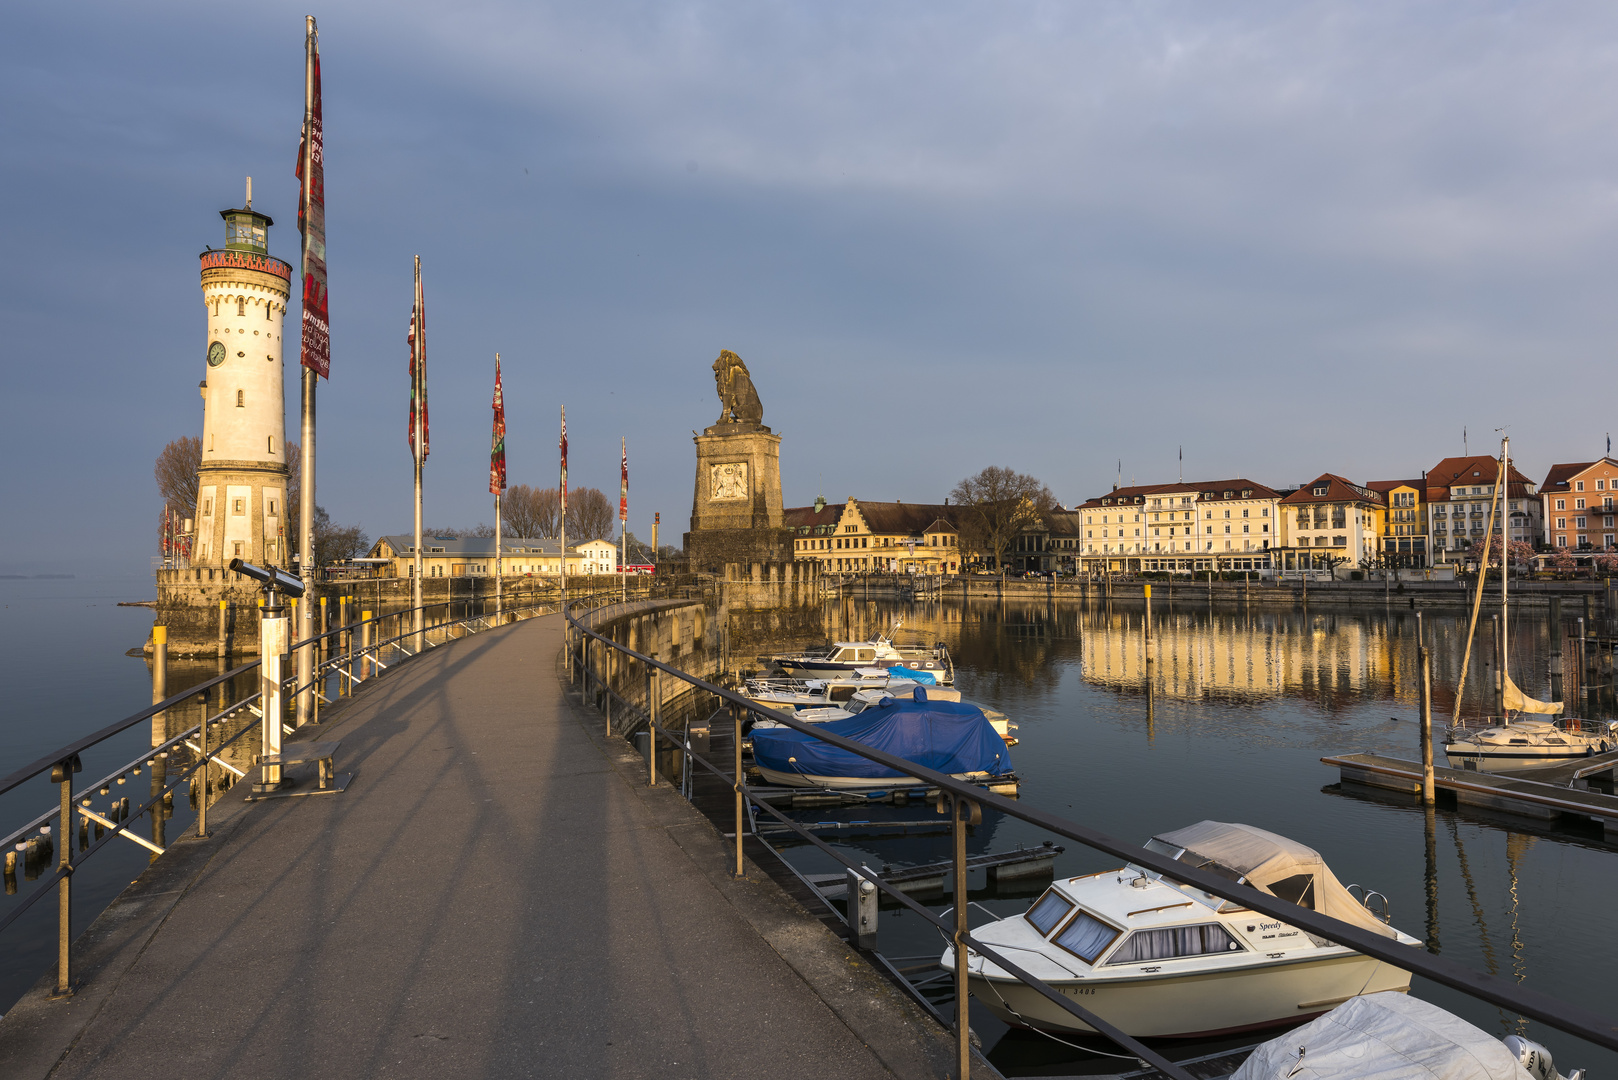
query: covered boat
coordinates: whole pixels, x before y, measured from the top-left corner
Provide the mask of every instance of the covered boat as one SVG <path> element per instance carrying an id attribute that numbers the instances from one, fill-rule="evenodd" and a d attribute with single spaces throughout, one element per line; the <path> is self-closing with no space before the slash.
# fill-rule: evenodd
<path id="1" fill-rule="evenodd" d="M 1559 1080 L 1549 1054 L 1543 1047 L 1515 1035 L 1501 1041 L 1437 1006 L 1405 994 L 1384 992 L 1356 997 L 1303 1026 L 1258 1046 L 1229 1080 L 1429 1080 Z"/>
<path id="2" fill-rule="evenodd" d="M 852 718 L 824 723 L 817 727 L 948 775 L 967 780 L 1003 776 L 1012 771 L 1009 747 L 978 707 L 962 702 L 929 700 L 925 688 L 917 688 L 911 701 L 886 697 Z M 755 726 L 751 735 L 755 762 L 766 780 L 786 786 L 843 788 L 916 786 L 924 782 L 791 728 Z"/>
<path id="3" fill-rule="evenodd" d="M 1319 1014 L 1359 994 L 1408 989 L 1410 973 L 1221 898 L 1133 866 L 1055 882 L 1027 912 L 974 930 L 974 936 L 1056 990 L 1134 1037 L 1205 1037 L 1295 1023 Z M 1206 821 L 1152 838 L 1146 848 L 1410 946 L 1420 942 L 1383 923 L 1340 883 L 1317 852 L 1293 840 L 1243 824 Z M 1010 1024 L 1054 1031 L 1090 1033 L 1090 1028 L 981 954 L 969 953 L 969 989 L 990 1011 Z M 940 963 L 954 971 L 954 951 L 946 951 Z"/>

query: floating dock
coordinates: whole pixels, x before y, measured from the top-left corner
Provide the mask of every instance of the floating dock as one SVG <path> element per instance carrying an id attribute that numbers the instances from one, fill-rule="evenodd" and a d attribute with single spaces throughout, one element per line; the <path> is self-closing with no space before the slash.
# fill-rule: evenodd
<path id="1" fill-rule="evenodd" d="M 1544 821 L 1554 821 L 1566 815 L 1599 823 L 1608 842 L 1618 842 L 1618 797 L 1597 789 L 1595 781 L 1607 776 L 1609 788 L 1618 760 L 1618 750 L 1564 764 L 1511 774 L 1496 774 L 1434 766 L 1435 788 L 1452 793 L 1458 803 Z M 1344 782 L 1419 795 L 1423 786 L 1421 763 L 1367 753 L 1322 757 L 1322 763 L 1338 768 Z"/>

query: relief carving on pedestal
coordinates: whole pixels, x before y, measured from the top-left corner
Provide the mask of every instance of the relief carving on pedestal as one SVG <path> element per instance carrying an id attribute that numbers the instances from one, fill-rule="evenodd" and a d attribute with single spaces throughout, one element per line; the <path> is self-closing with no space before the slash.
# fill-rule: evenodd
<path id="1" fill-rule="evenodd" d="M 739 499 L 747 499 L 750 493 L 747 474 L 748 466 L 746 462 L 718 463 L 710 465 L 710 498 L 714 500 Z"/>

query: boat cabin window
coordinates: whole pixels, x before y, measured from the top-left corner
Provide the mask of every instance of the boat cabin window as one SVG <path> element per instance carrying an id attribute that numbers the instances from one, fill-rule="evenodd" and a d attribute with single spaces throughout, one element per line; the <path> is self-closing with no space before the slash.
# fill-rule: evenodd
<path id="1" fill-rule="evenodd" d="M 874 662 L 875 658 L 875 649 L 857 649 L 855 652 L 855 661 L 861 663 L 867 663 Z"/>
<path id="2" fill-rule="evenodd" d="M 1138 930 L 1130 934 L 1108 960 L 1108 965 L 1136 963 L 1241 950 L 1242 946 L 1219 924 L 1200 924 L 1200 925 Z"/>
<path id="3" fill-rule="evenodd" d="M 1042 936 L 1047 935 L 1073 908 L 1073 903 L 1054 890 L 1048 890 L 1045 894 L 1025 915 L 1028 920 Z"/>
<path id="4" fill-rule="evenodd" d="M 851 700 L 859 688 L 851 685 L 842 685 L 840 686 L 833 686 L 830 691 L 829 700 L 836 702 L 846 702 Z"/>
<path id="5" fill-rule="evenodd" d="M 851 649 L 839 649 L 831 659 L 842 662 L 853 661 L 855 650 Z"/>
<path id="6" fill-rule="evenodd" d="M 1053 938 L 1054 943 L 1072 953 L 1088 964 L 1092 964 L 1118 936 L 1119 931 L 1081 910 Z"/>
<path id="7" fill-rule="evenodd" d="M 1312 874 L 1301 874 L 1278 880 L 1268 885 L 1268 889 L 1277 897 L 1309 910 L 1315 910 L 1315 900 L 1313 892 L 1314 879 Z"/>

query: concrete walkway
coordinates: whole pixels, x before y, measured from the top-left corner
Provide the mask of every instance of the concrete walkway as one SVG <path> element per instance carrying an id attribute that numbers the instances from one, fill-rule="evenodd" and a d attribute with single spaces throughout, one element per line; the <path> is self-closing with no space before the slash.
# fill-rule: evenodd
<path id="1" fill-rule="evenodd" d="M 358 1077 L 941 1077 L 948 1071 L 949 1045 L 929 1020 L 761 874 L 729 878 L 724 840 L 668 786 L 646 789 L 643 761 L 576 705 L 559 681 L 560 619 L 550 616 L 453 642 L 403 665 L 324 716 L 318 737 L 343 739 L 336 767 L 357 775 L 344 794 L 246 804 L 242 783 L 213 810 L 214 837 L 178 842 L 78 942 L 85 987 L 71 1002 L 52 1004 L 33 992 L 0 1022 L 0 1076 L 73 1078 Z"/>

